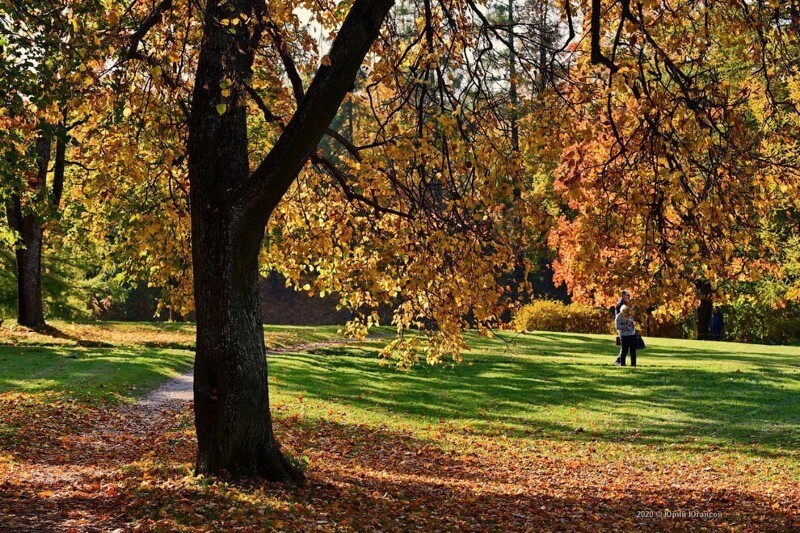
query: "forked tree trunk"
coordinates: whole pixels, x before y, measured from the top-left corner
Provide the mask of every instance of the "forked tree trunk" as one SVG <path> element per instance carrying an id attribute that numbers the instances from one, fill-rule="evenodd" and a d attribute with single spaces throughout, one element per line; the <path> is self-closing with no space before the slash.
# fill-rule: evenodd
<path id="1" fill-rule="evenodd" d="M 204 31 L 192 98 L 188 145 L 197 336 L 194 385 L 195 415 L 198 445 L 196 473 L 214 474 L 224 470 L 235 475 L 256 475 L 272 480 L 302 481 L 303 475 L 284 458 L 273 435 L 269 409 L 267 371 L 258 286 L 258 257 L 265 227 L 272 211 L 295 179 L 332 120 L 347 91 L 352 87 L 359 68 L 392 4 L 392 0 L 356 0 L 330 50 L 331 65 L 321 67 L 272 150 L 251 175 L 248 155 L 246 90 L 259 30 L 249 31 L 245 24 L 224 26 L 218 22 L 234 13 L 245 15 L 253 22 L 253 12 L 266 6 L 251 0 L 210 0 L 206 3 Z"/>
<path id="2" fill-rule="evenodd" d="M 194 385 L 195 415 L 198 445 L 196 471 L 207 475 L 225 471 L 237 476 L 259 476 L 272 480 L 302 480 L 302 474 L 291 467 L 281 453 L 273 435 L 269 409 L 266 358 L 258 290 L 258 254 L 265 227 L 256 225 L 244 226 L 238 209 L 229 202 L 230 192 L 249 177 L 247 145 L 246 108 L 243 104 L 242 83 L 250 74 L 250 60 L 246 32 L 240 28 L 235 35 L 216 23 L 207 23 L 195 82 L 189 138 L 189 169 L 191 184 L 193 262 L 197 333 Z M 226 17 L 228 6 L 208 2 L 207 20 L 216 21 Z M 251 13 L 249 1 L 233 1 L 237 13 Z M 221 92 L 230 86 L 227 98 Z"/>

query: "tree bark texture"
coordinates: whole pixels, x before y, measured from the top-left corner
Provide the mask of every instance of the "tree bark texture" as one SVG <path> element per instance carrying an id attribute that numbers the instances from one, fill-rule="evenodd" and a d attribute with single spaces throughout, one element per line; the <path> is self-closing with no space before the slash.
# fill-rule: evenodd
<path id="1" fill-rule="evenodd" d="M 332 66 L 321 66 L 275 146 L 252 174 L 249 170 L 245 80 L 249 79 L 258 29 L 249 32 L 245 24 L 224 26 L 218 22 L 237 12 L 251 16 L 264 6 L 253 0 L 234 0 L 226 2 L 210 1 L 206 4 L 204 33 L 192 99 L 188 147 L 197 338 L 194 378 L 195 419 L 198 447 L 195 472 L 210 475 L 225 471 L 236 476 L 258 476 L 273 480 L 302 482 L 303 476 L 283 455 L 273 433 L 269 408 L 267 370 L 258 285 L 258 257 L 266 224 L 271 214 L 312 153 L 353 83 L 363 60 L 392 4 L 391 0 L 356 0 L 329 52 Z"/>
<path id="2" fill-rule="evenodd" d="M 17 320 L 19 324 L 27 327 L 36 328 L 45 324 L 44 318 L 41 275 L 41 257 L 43 238 L 43 229 L 41 223 L 34 214 L 23 215 L 19 196 L 13 196 L 7 208 L 9 224 L 19 235 L 16 252 L 17 296 Z"/>
<path id="3" fill-rule="evenodd" d="M 7 207 L 7 215 L 9 226 L 19 234 L 16 252 L 16 269 L 18 290 L 17 295 L 17 319 L 19 324 L 27 327 L 36 328 L 45 325 L 42 289 L 42 261 L 43 227 L 40 215 L 32 210 L 24 208 L 21 195 L 13 195 Z M 33 198 L 37 199 L 38 203 L 47 202 L 46 182 L 51 148 L 51 139 L 43 132 L 36 139 L 36 149 L 37 167 L 36 174 L 26 181 Z"/>

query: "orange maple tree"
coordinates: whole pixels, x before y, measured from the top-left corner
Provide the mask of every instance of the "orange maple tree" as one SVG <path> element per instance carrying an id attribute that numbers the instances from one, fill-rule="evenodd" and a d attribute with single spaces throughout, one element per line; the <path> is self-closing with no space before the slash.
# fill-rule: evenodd
<path id="1" fill-rule="evenodd" d="M 677 7 L 661 3 L 615 2 L 599 21 L 597 12 L 587 24 L 586 33 L 592 37 L 582 42 L 572 69 L 574 84 L 565 88 L 564 118 L 554 133 L 562 149 L 554 187 L 565 208 L 549 240 L 558 251 L 557 278 L 566 282 L 576 300 L 609 305 L 623 287 L 633 290 L 642 309 L 650 309 L 658 316 L 677 316 L 700 306 L 699 329 L 707 329 L 712 300 L 721 301 L 733 293 L 737 282 L 756 279 L 778 268 L 781 241 L 775 230 L 777 215 L 795 207 L 798 180 L 797 147 L 795 73 L 777 67 L 776 48 L 784 61 L 796 53 L 797 12 L 790 7 L 733 2 L 686 2 Z"/>

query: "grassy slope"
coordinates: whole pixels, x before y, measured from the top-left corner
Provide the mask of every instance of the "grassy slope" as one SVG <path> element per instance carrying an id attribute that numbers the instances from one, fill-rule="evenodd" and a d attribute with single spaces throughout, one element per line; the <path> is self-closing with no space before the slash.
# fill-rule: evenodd
<path id="1" fill-rule="evenodd" d="M 412 524 L 428 530 L 458 530 L 464 522 L 479 530 L 540 529 L 543 524 L 570 523 L 569 529 L 592 529 L 594 519 L 624 531 L 633 527 L 692 529 L 728 524 L 731 529 L 800 527 L 799 490 L 800 348 L 650 339 L 636 369 L 615 367 L 613 339 L 605 336 L 540 333 L 510 338 L 510 344 L 470 335 L 472 349 L 461 366 L 419 367 L 406 374 L 381 365 L 376 356 L 383 341 L 322 347 L 309 352 L 269 354 L 271 395 L 279 439 L 294 455 L 308 457 L 311 485 L 302 491 L 208 481 L 191 476 L 194 443 L 189 412 L 143 459 L 122 468 L 115 485 L 135 522 L 157 530 L 196 530 L 243 526 L 301 530 L 337 522 L 345 529 L 403 529 Z M 26 339 L 36 346 L 0 346 L 0 397 L 12 418 L 0 430 L 0 460 L 4 444 L 24 461 L 30 434 L 17 434 L 17 428 L 42 411 L 34 396 L 58 403 L 53 409 L 66 409 L 63 398 L 129 400 L 190 363 L 192 352 L 173 348 L 191 341 L 191 326 L 121 324 L 55 325 L 68 339 Z M 266 333 L 268 346 L 284 346 L 335 338 L 335 328 L 269 328 Z M 721 510 L 722 519 L 663 521 L 634 517 L 639 509 Z M 44 425 L 33 428 L 38 442 L 58 442 Z M 85 347 L 99 341 L 114 347 Z M 79 436 L 83 428 L 75 427 L 68 434 Z M 5 341 L 21 343 L 18 333 Z M 114 395 L 104 392 L 116 382 Z M 84 418 L 102 414 L 97 408 Z"/>
<path id="2" fill-rule="evenodd" d="M 10 391 L 29 393 L 59 393 L 89 401 L 101 399 L 107 401 L 130 401 L 145 394 L 166 380 L 187 370 L 193 364 L 195 335 L 194 325 L 177 323 L 147 323 L 113 322 L 75 323 L 55 320 L 41 333 L 6 322 L 0 330 L 0 394 Z M 268 348 L 283 348 L 337 338 L 335 326 L 311 329 L 286 326 L 266 326 L 265 339 Z"/>
<path id="3" fill-rule="evenodd" d="M 304 395 L 303 413 L 323 417 L 333 405 L 349 411 L 351 419 L 383 422 L 391 412 L 391 423 L 422 429 L 437 425 L 439 421 L 480 433 L 525 437 L 533 432 L 573 440 L 598 439 L 699 446 L 727 446 L 759 453 L 778 453 L 800 447 L 800 411 L 795 403 L 800 395 L 800 348 L 648 338 L 648 349 L 640 353 L 638 369 L 611 366 L 615 348 L 606 336 L 539 333 L 519 336 L 503 335 L 510 343 L 469 335 L 471 349 L 462 365 L 438 367 L 419 366 L 407 374 L 380 365 L 377 355 L 382 341 L 319 348 L 311 353 L 270 355 L 273 394 L 277 408 L 293 408 L 297 395 Z M 54 322 L 49 336 L 6 324 L 0 331 L 0 392 L 57 390 L 92 395 L 114 392 L 125 397 L 137 397 L 192 365 L 192 352 L 182 348 L 193 348 L 194 326 L 185 324 L 75 323 Z M 337 338 L 336 328 L 266 327 L 265 336 L 269 348 L 282 348 Z"/>
<path id="4" fill-rule="evenodd" d="M 390 412 L 392 424 L 423 429 L 437 426 L 442 419 L 452 426 L 480 433 L 522 437 L 535 433 L 573 440 L 591 439 L 699 446 L 727 446 L 759 453 L 776 453 L 800 447 L 800 411 L 795 403 L 800 394 L 800 348 L 648 338 L 649 348 L 640 354 L 639 369 L 613 367 L 614 347 L 607 336 L 539 333 L 519 336 L 503 335 L 510 343 L 470 335 L 471 350 L 462 365 L 438 367 L 419 366 L 407 374 L 380 365 L 377 355 L 382 341 L 319 348 L 311 353 L 270 355 L 273 396 L 277 409 L 298 409 L 297 395 L 305 397 L 298 407 L 303 414 L 324 417 L 332 406 L 348 412 L 351 420 L 385 423 Z M 6 324 L 0 331 L 0 391 L 72 391 L 78 395 L 106 395 L 110 392 L 133 398 L 191 366 L 192 352 L 180 348 L 193 348 L 194 327 L 186 324 L 74 323 L 55 322 L 49 336 Z M 315 328 L 267 326 L 264 331 L 268 348 L 285 347 L 337 338 L 336 327 Z"/>
<path id="5" fill-rule="evenodd" d="M 42 346 L 30 347 L 0 346 L 0 394 L 10 391 L 33 394 L 46 392 L 61 393 L 83 400 L 131 400 L 146 393 L 168 379 L 181 373 L 191 366 L 193 353 L 185 350 L 146 348 L 83 348 Z"/>
<path id="6" fill-rule="evenodd" d="M 410 428 L 428 437 L 446 428 L 486 435 L 513 437 L 525 440 L 592 441 L 613 445 L 616 454 L 650 451 L 678 461 L 696 451 L 718 448 L 742 457 L 771 456 L 800 476 L 797 450 L 800 446 L 800 348 L 703 342 L 669 339 L 648 339 L 648 349 L 639 354 L 639 368 L 612 366 L 616 350 L 609 336 L 539 333 L 516 337 L 510 345 L 473 336 L 465 364 L 452 367 L 420 367 L 407 374 L 381 367 L 376 359 L 377 343 L 321 349 L 314 354 L 283 354 L 270 356 L 275 408 L 305 417 L 330 418 L 332 412 L 349 423 L 383 424 L 402 429 Z"/>

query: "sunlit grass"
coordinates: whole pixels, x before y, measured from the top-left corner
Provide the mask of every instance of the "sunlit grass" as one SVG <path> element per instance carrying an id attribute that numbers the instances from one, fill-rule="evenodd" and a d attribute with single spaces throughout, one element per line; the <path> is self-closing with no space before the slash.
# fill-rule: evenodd
<path id="1" fill-rule="evenodd" d="M 800 444 L 800 348 L 704 342 L 670 339 L 647 339 L 648 349 L 639 353 L 639 368 L 613 366 L 616 348 L 608 336 L 540 333 L 519 336 L 505 335 L 507 342 L 470 335 L 471 350 L 465 355 L 465 364 L 441 367 L 419 366 L 407 374 L 380 365 L 377 356 L 380 342 L 326 348 L 313 353 L 270 355 L 273 403 L 289 413 L 322 418 L 338 414 L 351 423 L 382 424 L 429 433 L 439 431 L 442 425 L 473 433 L 529 439 L 549 438 L 568 441 L 595 441 L 674 449 L 715 446 L 750 454 L 793 455 Z"/>
<path id="2" fill-rule="evenodd" d="M 723 508 L 726 521 L 743 524 L 755 517 L 775 529 L 790 524 L 800 470 L 799 439 L 800 348 L 650 339 L 637 368 L 613 366 L 616 349 L 610 336 L 546 333 L 488 339 L 470 332 L 464 364 L 432 367 L 421 365 L 406 373 L 381 364 L 378 353 L 388 339 L 338 343 L 337 328 L 265 328 L 265 335 L 269 347 L 304 346 L 268 355 L 271 404 L 277 437 L 289 454 L 307 464 L 310 487 L 300 490 L 249 481 L 241 483 L 193 475 L 194 419 L 189 408 L 166 420 L 132 462 L 120 462 L 115 491 L 130 504 L 130 523 L 164 531 L 240 527 L 305 531 L 325 520 L 355 529 L 405 529 L 412 518 L 432 531 L 449 515 L 448 530 L 464 518 L 493 531 L 510 521 L 518 526 L 543 511 L 546 524 L 580 512 L 633 529 L 630 519 L 639 508 Z M 115 410 L 108 404 L 133 402 L 155 386 L 192 366 L 192 350 L 143 346 L 141 340 L 194 334 L 190 326 L 144 324 L 137 335 L 134 324 L 100 324 L 97 329 L 77 329 L 72 339 L 86 339 L 103 330 L 115 344 L 109 347 L 52 345 L 0 346 L 0 399 L 5 417 L 0 417 L 0 474 L 49 461 L 58 466 L 85 459 L 80 439 L 97 424 L 113 423 L 115 411 L 126 420 L 130 409 Z M 641 527 L 666 524 L 639 521 Z"/>
<path id="3" fill-rule="evenodd" d="M 131 401 L 143 395 L 165 381 L 189 369 L 193 360 L 193 353 L 185 350 L 142 348 L 90 348 L 38 346 L 34 347 L 0 346 L 0 394 L 9 391 L 31 394 L 49 392 L 63 393 L 68 396 L 85 400 Z"/>

